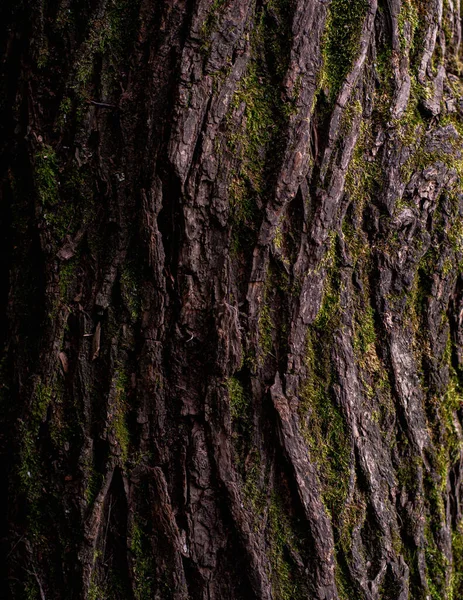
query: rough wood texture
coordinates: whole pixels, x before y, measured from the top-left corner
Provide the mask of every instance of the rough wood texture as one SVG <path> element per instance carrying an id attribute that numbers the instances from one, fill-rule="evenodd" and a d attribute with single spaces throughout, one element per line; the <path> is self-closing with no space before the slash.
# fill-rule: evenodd
<path id="1" fill-rule="evenodd" d="M 461 27 L 459 0 L 65 0 L 3 1 L 0 8 L 2 69 L 1 124 L 1 280 L 8 283 L 1 295 L 1 414 L 2 494 L 9 498 L 1 526 L 5 595 L 14 599 L 245 600 L 456 600 L 463 597 L 462 457 L 463 314 L 463 109 L 460 53 Z"/>

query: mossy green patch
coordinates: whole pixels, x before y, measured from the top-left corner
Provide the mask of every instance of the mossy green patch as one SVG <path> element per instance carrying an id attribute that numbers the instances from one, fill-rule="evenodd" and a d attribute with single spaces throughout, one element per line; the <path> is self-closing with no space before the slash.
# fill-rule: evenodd
<path id="1" fill-rule="evenodd" d="M 448 594 L 447 576 L 450 566 L 448 560 L 441 550 L 437 547 L 430 529 L 425 527 L 426 545 L 425 552 L 428 589 L 432 600 L 442 600 L 449 597 Z"/>
<path id="2" fill-rule="evenodd" d="M 410 50 L 410 63 L 413 75 L 417 75 L 419 69 L 422 56 L 422 51 L 426 32 L 429 25 L 429 4 L 427 0 L 408 0 L 403 3 L 399 17 L 399 33 L 402 48 L 405 41 L 403 37 L 404 29 L 403 27 L 407 20 L 410 24 L 412 39 Z"/>
<path id="3" fill-rule="evenodd" d="M 95 71 L 95 67 L 98 63 L 97 58 L 103 57 L 109 63 L 109 67 L 103 74 L 103 83 L 109 83 L 117 86 L 119 68 L 127 59 L 130 54 L 130 48 L 134 41 L 138 27 L 138 18 L 139 2 L 131 0 L 114 0 L 109 2 L 107 11 L 97 20 L 93 21 L 79 61 L 77 65 L 74 83 L 74 88 L 81 100 L 89 94 L 87 88 Z"/>
<path id="4" fill-rule="evenodd" d="M 447 448 L 441 447 L 432 458 L 432 471 L 425 474 L 424 480 L 426 497 L 428 502 L 428 510 L 425 522 L 425 536 L 426 542 L 425 551 L 427 582 L 432 600 L 441 600 L 448 597 L 449 587 L 448 577 L 451 572 L 449 560 L 444 553 L 440 543 L 442 524 L 446 522 L 446 510 L 445 501 L 448 472 L 448 453 Z"/>
<path id="5" fill-rule="evenodd" d="M 128 459 L 130 439 L 130 435 L 127 422 L 127 414 L 128 410 L 127 399 L 127 391 L 129 379 L 125 371 L 121 369 L 115 373 L 115 392 L 113 412 L 111 423 L 117 443 L 120 449 L 122 465 L 125 465 Z"/>
<path id="6" fill-rule="evenodd" d="M 72 113 L 73 104 L 71 99 L 69 96 L 65 96 L 62 100 L 59 107 L 58 111 L 58 115 L 56 121 L 56 126 L 62 130 L 67 124 L 67 122 L 70 117 Z"/>
<path id="7" fill-rule="evenodd" d="M 338 267 L 335 261 L 332 265 L 326 280 L 322 305 L 314 322 L 310 327 L 307 336 L 306 356 L 307 378 L 300 390 L 300 412 L 304 427 L 304 432 L 311 458 L 317 465 L 322 487 L 323 498 L 335 524 L 338 523 L 346 500 L 349 477 L 350 443 L 343 415 L 340 408 L 336 403 L 332 392 L 333 378 L 331 355 L 336 330 L 340 325 L 340 284 Z"/>
<path id="8" fill-rule="evenodd" d="M 22 445 L 20 455 L 19 475 L 23 490 L 25 491 L 28 499 L 32 503 L 37 500 L 40 496 L 41 485 L 40 480 L 40 458 L 37 452 L 36 443 L 40 426 L 46 415 L 47 410 L 52 398 L 52 389 L 39 381 L 36 385 L 30 408 L 30 412 L 25 421 L 21 425 L 21 439 Z"/>
<path id="9" fill-rule="evenodd" d="M 451 600 L 456 600 L 463 597 L 463 521 L 460 520 L 452 534 L 452 544 L 453 566 L 453 573 L 451 583 Z"/>
<path id="10" fill-rule="evenodd" d="M 40 471 L 40 462 L 36 447 L 36 438 L 33 433 L 23 424 L 20 429 L 21 441 L 21 450 L 20 457 L 19 476 L 22 490 L 26 493 L 28 501 L 34 503 L 40 496 L 40 481 L 39 477 Z"/>
<path id="11" fill-rule="evenodd" d="M 366 304 L 358 303 L 354 321 L 354 335 L 353 346 L 356 359 L 367 396 L 374 395 L 378 387 L 383 390 L 388 384 L 387 378 L 378 356 L 376 347 L 377 339 L 374 318 L 374 310 L 368 302 Z"/>
<path id="12" fill-rule="evenodd" d="M 40 452 L 40 428 L 46 417 L 48 408 L 52 401 L 53 395 L 52 388 L 39 380 L 35 386 L 29 411 L 24 420 L 20 422 L 19 434 L 21 443 L 19 457 L 19 461 L 17 473 L 19 480 L 19 488 L 26 501 L 26 513 L 29 533 L 38 544 L 44 539 L 44 532 L 47 526 L 50 497 L 44 495 L 44 473 L 47 466 L 43 464 Z"/>
<path id="13" fill-rule="evenodd" d="M 69 290 L 73 281 L 76 276 L 76 271 L 78 263 L 78 258 L 74 257 L 67 262 L 62 264 L 60 270 L 59 276 L 59 280 L 60 300 L 66 300 L 68 295 Z"/>
<path id="14" fill-rule="evenodd" d="M 85 498 L 88 506 L 92 505 L 101 489 L 103 482 L 103 474 L 99 473 L 94 469 L 92 464 L 89 464 L 86 469 L 89 474 L 87 486 L 85 492 Z"/>
<path id="15" fill-rule="evenodd" d="M 395 80 L 393 68 L 393 59 L 392 44 L 387 42 L 378 45 L 375 68 L 379 84 L 375 90 L 374 119 L 374 123 L 378 122 L 382 124 L 386 124 L 390 117 L 390 112 L 395 90 Z"/>
<path id="16" fill-rule="evenodd" d="M 359 53 L 360 47 L 360 37 L 363 24 L 368 8 L 368 2 L 364 0 L 332 0 L 329 6 L 329 10 L 322 47 L 324 60 L 324 66 L 321 87 L 328 87 L 330 100 L 334 100 Z"/>
<path id="17" fill-rule="evenodd" d="M 262 526 L 262 519 L 267 503 L 267 484 L 268 473 L 262 474 L 262 462 L 260 454 L 257 448 L 253 448 L 246 458 L 246 464 L 243 487 L 243 493 L 248 505 L 251 509 L 254 516 L 254 528 L 257 532 Z"/>
<path id="18" fill-rule="evenodd" d="M 227 0 L 213 0 L 205 19 L 201 27 L 200 33 L 201 39 L 201 50 L 207 58 L 209 54 L 211 45 L 211 35 L 216 29 L 219 23 L 221 11 Z"/>
<path id="19" fill-rule="evenodd" d="M 28 572 L 25 578 L 24 587 L 24 596 L 25 600 L 37 600 L 42 598 L 43 596 L 38 585 L 36 578 L 32 572 Z"/>
<path id="20" fill-rule="evenodd" d="M 103 51 L 112 53 L 112 60 L 114 67 L 129 59 L 129 52 L 138 32 L 140 0 L 113 0 L 109 5 L 109 9 L 107 14 L 108 24 L 108 29 L 100 43 L 100 47 Z"/>
<path id="21" fill-rule="evenodd" d="M 121 294 L 132 320 L 136 320 L 140 317 L 141 303 L 140 299 L 141 285 L 141 281 L 140 270 L 137 263 L 129 260 L 124 266 L 121 273 L 120 278 Z"/>
<path id="22" fill-rule="evenodd" d="M 343 232 L 346 237 L 353 258 L 355 262 L 370 251 L 368 241 L 359 232 L 363 219 L 364 208 L 370 202 L 382 184 L 383 173 L 379 161 L 368 156 L 368 149 L 373 144 L 372 123 L 362 121 L 360 128 L 360 133 L 347 171 L 345 183 L 345 191 L 349 194 L 353 210 L 353 223 L 349 225 L 349 220 L 345 219 L 343 225 Z"/>
<path id="23" fill-rule="evenodd" d="M 268 474 L 263 473 L 262 463 L 260 453 L 253 438 L 254 434 L 254 427 L 251 392 L 246 388 L 239 377 L 235 376 L 228 379 L 227 384 L 230 403 L 230 410 L 232 429 L 232 437 L 236 464 L 242 479 L 242 489 L 243 497 L 254 518 L 254 528 L 258 531 L 262 526 L 262 518 L 267 500 L 267 489 L 265 485 L 265 480 Z"/>
<path id="24" fill-rule="evenodd" d="M 307 591 L 300 580 L 295 564 L 290 558 L 292 549 L 298 553 L 298 541 L 292 523 L 286 511 L 282 499 L 278 493 L 273 493 L 268 509 L 268 534 L 272 589 L 274 597 L 279 600 L 301 600 L 307 597 Z"/>
<path id="25" fill-rule="evenodd" d="M 150 555 L 151 549 L 151 544 L 149 539 L 144 530 L 138 522 L 134 521 L 132 528 L 130 549 L 133 555 L 133 570 L 135 585 L 134 594 L 136 600 L 148 600 L 152 598 L 153 592 L 153 578 L 152 574 L 153 570 L 152 560 Z"/>
<path id="26" fill-rule="evenodd" d="M 232 430 L 233 442 L 235 450 L 237 463 L 243 478 L 246 478 L 246 465 L 248 465 L 247 458 L 252 449 L 251 447 L 253 426 L 252 399 L 250 390 L 246 389 L 240 378 L 233 376 L 228 379 L 227 383 L 230 406 L 230 411 Z"/>
<path id="27" fill-rule="evenodd" d="M 458 461 L 462 448 L 462 444 L 460 440 L 460 435 L 458 429 L 458 419 L 456 414 L 463 404 L 463 390 L 458 375 L 451 365 L 450 368 L 450 380 L 445 394 L 440 404 L 440 412 L 439 416 L 440 424 L 444 431 L 445 448 L 448 454 L 448 461 L 451 466 Z"/>
<path id="28" fill-rule="evenodd" d="M 278 123 L 282 121 L 279 112 L 279 100 L 268 76 L 257 62 L 251 62 L 247 73 L 240 83 L 233 99 L 233 107 L 236 111 L 244 103 L 244 120 L 242 129 L 237 130 L 229 137 L 229 147 L 231 151 L 238 155 L 241 164 L 240 171 L 232 182 L 231 191 L 232 206 L 235 220 L 240 221 L 245 221 L 253 215 L 255 209 L 247 195 L 262 194 L 266 186 L 267 181 L 266 176 L 267 152 L 274 141 L 274 137 Z"/>
<path id="29" fill-rule="evenodd" d="M 38 198 L 42 206 L 42 217 L 47 226 L 47 232 L 55 248 L 61 244 L 67 235 L 72 236 L 84 225 L 92 219 L 94 214 L 93 195 L 93 176 L 88 166 L 78 167 L 76 163 L 63 165 L 55 152 L 50 146 L 44 145 L 35 157 L 35 182 Z"/>
<path id="30" fill-rule="evenodd" d="M 371 347 L 376 341 L 376 335 L 374 321 L 374 312 L 371 305 L 367 305 L 361 317 L 357 321 L 354 337 L 354 350 L 361 354 L 369 353 Z"/>
<path id="31" fill-rule="evenodd" d="M 45 145 L 35 154 L 35 179 L 39 200 L 45 209 L 53 206 L 58 202 L 59 198 L 58 185 L 59 187 L 59 170 L 57 157 L 53 148 L 49 145 Z"/>
<path id="32" fill-rule="evenodd" d="M 95 577 L 92 577 L 88 591 L 88 600 L 109 600 L 109 598 L 107 589 L 96 581 Z"/>
<path id="33" fill-rule="evenodd" d="M 405 0 L 402 4 L 398 19 L 399 37 L 401 48 L 404 52 L 408 48 L 413 50 L 415 34 L 418 29 L 420 23 L 418 9 L 415 3 L 411 0 Z"/>
<path id="34" fill-rule="evenodd" d="M 273 346 L 273 337 L 274 326 L 270 306 L 264 302 L 260 307 L 259 322 L 258 320 L 259 330 L 259 341 L 261 353 L 261 360 L 264 360 L 271 351 Z"/>
<path id="35" fill-rule="evenodd" d="M 228 387 L 230 402 L 230 411 L 232 423 L 235 423 L 244 417 L 245 419 L 249 412 L 250 401 L 248 395 L 247 395 L 241 382 L 235 377 L 230 377 L 228 381 Z"/>
<path id="36" fill-rule="evenodd" d="M 271 2 L 263 5 L 257 13 L 256 24 L 252 34 L 252 54 L 245 76 L 240 80 L 232 101 L 230 113 L 227 118 L 229 124 L 228 149 L 234 155 L 236 167 L 230 179 L 230 204 L 232 225 L 232 246 L 235 256 L 248 251 L 255 241 L 260 218 L 261 197 L 270 192 L 274 177 L 274 173 L 283 148 L 284 134 L 290 115 L 294 109 L 292 101 L 283 101 L 281 90 L 282 81 L 289 58 L 290 11 L 286 12 L 285 7 L 290 2 Z"/>

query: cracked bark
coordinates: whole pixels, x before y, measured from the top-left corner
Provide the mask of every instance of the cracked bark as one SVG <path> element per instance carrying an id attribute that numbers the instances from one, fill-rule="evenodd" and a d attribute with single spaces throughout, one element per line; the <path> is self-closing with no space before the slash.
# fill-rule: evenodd
<path id="1" fill-rule="evenodd" d="M 1 462 L 7 511 L 2 515 L 3 591 L 6 598 L 32 598 L 347 600 L 455 599 L 463 596 L 463 531 L 462 518 L 463 234 L 461 32 L 460 3 L 452 0 L 318 0 L 111 0 L 43 2 L 3 2 L 1 128 L 1 277 L 6 283 L 1 298 Z"/>

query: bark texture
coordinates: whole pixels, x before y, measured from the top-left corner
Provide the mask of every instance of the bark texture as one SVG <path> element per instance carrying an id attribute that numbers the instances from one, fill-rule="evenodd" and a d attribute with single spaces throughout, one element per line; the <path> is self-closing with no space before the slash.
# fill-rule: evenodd
<path id="1" fill-rule="evenodd" d="M 463 120 L 460 0 L 71 0 L 2 1 L 1 9 L 2 96 L 1 101 L 1 282 L 1 416 L 2 493 L 9 503 L 1 524 L 5 596 L 16 599 L 217 600 L 457 600 L 463 596 L 462 452 L 463 444 Z"/>

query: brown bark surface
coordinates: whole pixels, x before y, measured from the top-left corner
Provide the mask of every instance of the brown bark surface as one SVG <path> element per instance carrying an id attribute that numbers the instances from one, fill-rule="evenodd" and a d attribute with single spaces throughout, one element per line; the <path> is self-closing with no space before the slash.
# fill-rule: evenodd
<path id="1" fill-rule="evenodd" d="M 3 596 L 16 599 L 223 600 L 455 600 L 463 597 L 462 451 L 463 435 L 463 119 L 460 0 L 110 0 L 4 1 L 0 7 L 2 75 L 0 156 L 1 300 L 1 482 L 8 508 L 1 516 Z"/>

